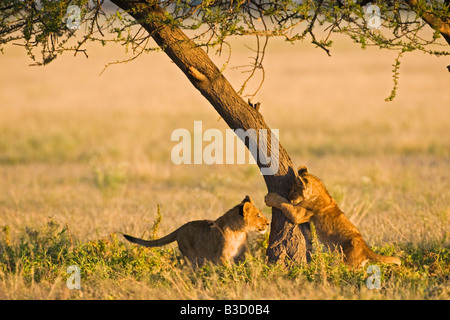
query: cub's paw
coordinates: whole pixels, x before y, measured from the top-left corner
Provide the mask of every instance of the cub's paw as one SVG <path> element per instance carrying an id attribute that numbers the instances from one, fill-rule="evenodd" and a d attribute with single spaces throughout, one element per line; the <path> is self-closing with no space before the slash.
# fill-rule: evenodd
<path id="1" fill-rule="evenodd" d="M 276 193 L 272 192 L 270 193 L 268 193 L 265 197 L 265 202 L 267 206 L 272 207 L 276 207 L 280 205 L 283 201 L 285 199 Z"/>

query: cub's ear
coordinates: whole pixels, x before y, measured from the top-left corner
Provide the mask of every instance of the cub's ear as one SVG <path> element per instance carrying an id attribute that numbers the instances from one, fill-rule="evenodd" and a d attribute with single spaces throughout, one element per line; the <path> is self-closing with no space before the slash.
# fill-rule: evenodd
<path id="1" fill-rule="evenodd" d="M 243 202 L 245 203 L 241 206 L 240 207 L 239 212 L 242 216 L 246 216 L 250 211 L 253 205 L 251 204 L 253 203 L 247 202 Z"/>
<path id="2" fill-rule="evenodd" d="M 249 202 L 249 203 L 253 204 L 253 200 L 247 195 L 246 196 L 242 202 L 241 203 Z"/>
<path id="3" fill-rule="evenodd" d="M 302 165 L 298 167 L 298 176 L 302 176 L 304 174 L 308 172 L 308 170 L 306 166 L 304 165 Z"/>

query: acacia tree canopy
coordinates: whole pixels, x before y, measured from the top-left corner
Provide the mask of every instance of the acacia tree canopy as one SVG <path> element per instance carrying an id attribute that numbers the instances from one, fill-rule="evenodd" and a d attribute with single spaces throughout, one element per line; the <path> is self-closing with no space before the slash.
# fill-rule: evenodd
<path id="1" fill-rule="evenodd" d="M 266 45 L 270 37 L 280 37 L 290 42 L 308 40 L 329 54 L 332 47 L 334 34 L 344 34 L 363 48 L 370 46 L 399 51 L 396 64 L 398 69 L 399 59 L 403 53 L 417 50 L 436 55 L 450 55 L 445 43 L 450 44 L 449 0 L 373 1 L 344 0 L 338 1 L 296 0 L 240 0 L 236 1 L 210 0 L 161 0 L 140 1 L 141 8 L 156 3 L 166 12 L 163 23 L 187 30 L 196 44 L 206 49 L 214 48 L 219 55 L 228 44 L 227 40 L 232 36 L 254 36 L 256 46 L 249 78 L 258 70 L 263 72 L 262 62 Z M 23 47 L 36 65 L 46 65 L 66 51 L 88 55 L 86 43 L 92 41 L 105 45 L 110 42 L 122 43 L 133 54 L 132 59 L 146 52 L 160 49 L 149 42 L 151 35 L 142 28 L 142 21 L 138 21 L 110 2 L 103 0 L 0 0 L 0 51 L 9 42 Z M 247 79 L 238 93 L 243 93 Z M 398 71 L 394 68 L 394 83 Z M 443 46 L 442 50 L 436 50 L 436 46 L 431 45 Z M 394 89 L 390 99 L 396 94 Z M 138 2 L 132 0 L 124 2 Z"/>

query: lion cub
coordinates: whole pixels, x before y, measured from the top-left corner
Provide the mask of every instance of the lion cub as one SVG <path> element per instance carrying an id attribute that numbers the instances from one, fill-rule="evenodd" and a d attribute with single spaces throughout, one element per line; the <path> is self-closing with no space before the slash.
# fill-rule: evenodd
<path id="1" fill-rule="evenodd" d="M 336 202 L 330 195 L 321 181 L 315 176 L 307 172 L 306 166 L 300 166 L 298 170 L 298 175 L 288 197 L 290 201 L 282 197 L 276 193 L 270 193 L 266 195 L 265 200 L 267 206 L 279 208 L 288 219 L 297 224 L 304 223 L 310 221 L 314 223 L 319 240 L 330 248 L 337 248 L 342 251 L 345 263 L 352 267 L 363 267 L 369 260 L 379 262 L 388 263 L 401 264 L 400 258 L 394 257 L 381 256 L 373 252 L 367 245 L 358 229 L 346 218 L 344 214 L 338 207 Z"/>
<path id="2" fill-rule="evenodd" d="M 245 258 L 245 254 L 247 250 L 247 233 L 250 231 L 265 232 L 269 224 L 269 220 L 254 206 L 251 198 L 248 196 L 239 204 L 214 221 L 208 220 L 190 221 L 168 235 L 158 240 L 145 240 L 132 237 L 124 234 L 124 237 L 129 241 L 147 247 L 153 247 L 162 246 L 177 241 L 181 253 L 195 266 L 203 265 L 207 261 L 217 264 L 223 264 L 241 261 Z"/>

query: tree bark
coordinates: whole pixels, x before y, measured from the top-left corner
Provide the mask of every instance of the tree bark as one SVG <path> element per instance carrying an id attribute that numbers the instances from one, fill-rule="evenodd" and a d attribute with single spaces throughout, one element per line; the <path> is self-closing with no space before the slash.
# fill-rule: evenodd
<path id="1" fill-rule="evenodd" d="M 211 60 L 203 49 L 198 46 L 178 28 L 167 23 L 167 14 L 155 1 L 141 0 L 112 0 L 112 2 L 128 13 L 141 24 L 161 48 L 183 72 L 191 82 L 211 104 L 232 130 L 241 129 L 245 130 L 254 129 L 258 132 L 261 128 L 267 130 L 267 135 L 271 137 L 271 131 L 260 113 L 241 98 Z M 311 249 L 311 240 L 309 230 L 309 224 L 295 225 L 286 219 L 279 209 L 273 208 L 271 230 L 267 252 L 267 256 L 270 262 L 277 262 L 286 258 L 296 262 L 303 262 L 309 260 L 309 253 Z M 276 192 L 287 198 L 295 176 L 292 162 L 285 149 L 279 143 L 278 158 L 278 172 L 272 175 L 264 175 L 265 182 L 269 192 Z M 259 160 L 255 159 L 260 169 L 268 167 Z M 273 154 L 271 141 L 269 139 L 267 149 Z M 260 147 L 263 141 L 252 141 Z M 250 144 L 246 142 L 247 148 Z"/>

